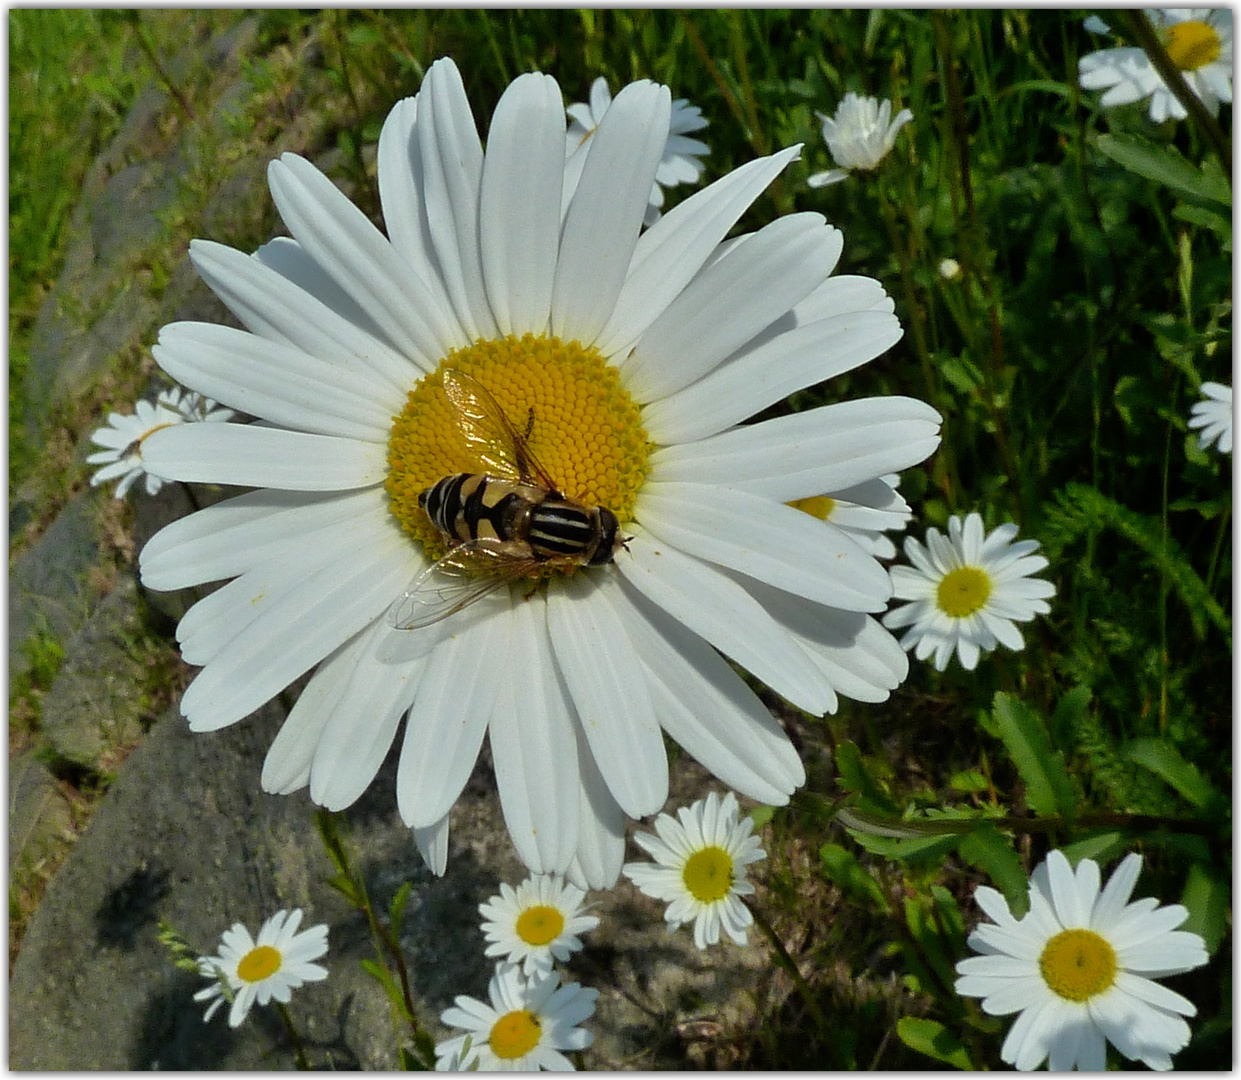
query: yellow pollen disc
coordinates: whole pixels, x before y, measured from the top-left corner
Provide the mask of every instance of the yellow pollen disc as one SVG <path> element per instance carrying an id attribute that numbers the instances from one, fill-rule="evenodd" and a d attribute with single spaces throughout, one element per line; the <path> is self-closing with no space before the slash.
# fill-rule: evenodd
<path id="1" fill-rule="evenodd" d="M 527 1010 L 515 1010 L 502 1015 L 492 1027 L 488 1041 L 491 1049 L 499 1059 L 514 1059 L 519 1058 L 533 1050 L 538 1044 L 541 1033 L 541 1024 L 537 1015 Z"/>
<path id="2" fill-rule="evenodd" d="M 282 954 L 276 948 L 266 945 L 260 945 L 248 952 L 239 963 L 237 973 L 242 980 L 253 983 L 267 978 L 279 971 L 282 965 Z"/>
<path id="3" fill-rule="evenodd" d="M 469 374 L 493 396 L 514 428 L 526 437 L 530 450 L 563 494 L 582 503 L 610 509 L 622 523 L 632 519 L 636 497 L 645 477 L 650 446 L 636 405 L 620 385 L 619 374 L 596 350 L 556 338 L 527 335 L 479 342 L 449 354 L 410 391 L 404 410 L 394 419 L 388 447 L 389 470 L 386 485 L 391 510 L 406 532 L 423 543 L 429 558 L 436 559 L 446 550 L 444 539 L 418 504 L 418 496 L 446 475 L 488 472 L 466 443 L 456 411 L 443 391 L 442 373 L 447 367 Z"/>
<path id="4" fill-rule="evenodd" d="M 519 916 L 516 922 L 516 930 L 518 935 L 526 944 L 538 946 L 545 945 L 554 940 L 563 931 L 565 922 L 563 915 L 558 909 L 547 905 L 537 905 L 526 909 Z"/>
<path id="5" fill-rule="evenodd" d="M 982 608 L 991 594 L 992 586 L 990 577 L 980 568 L 966 566 L 950 572 L 940 582 L 937 592 L 937 604 L 941 611 L 950 616 L 960 618 L 969 616 Z"/>
<path id="6" fill-rule="evenodd" d="M 793 508 L 804 512 L 823 521 L 828 521 L 836 505 L 835 500 L 828 496 L 820 495 L 794 500 L 787 504 Z"/>
<path id="7" fill-rule="evenodd" d="M 1061 997 L 1074 1002 L 1083 1002 L 1105 991 L 1113 984 L 1117 970 L 1116 954 L 1111 945 L 1095 932 L 1083 929 L 1069 929 L 1061 932 L 1049 940 L 1039 960 L 1040 971 L 1048 987 Z"/>
<path id="8" fill-rule="evenodd" d="M 1170 26 L 1166 31 L 1165 47 L 1171 60 L 1181 71 L 1194 71 L 1216 60 L 1221 53 L 1221 43 L 1217 31 L 1209 24 L 1200 20 L 1190 20 Z"/>
<path id="9" fill-rule="evenodd" d="M 728 853 L 715 845 L 696 851 L 686 862 L 683 872 L 684 883 L 693 897 L 704 904 L 723 899 L 729 892 L 732 886 L 733 862 Z"/>

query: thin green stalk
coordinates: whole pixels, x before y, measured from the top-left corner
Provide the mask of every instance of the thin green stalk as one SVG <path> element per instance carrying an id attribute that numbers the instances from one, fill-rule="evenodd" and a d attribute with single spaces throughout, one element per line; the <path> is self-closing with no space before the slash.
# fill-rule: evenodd
<path id="1" fill-rule="evenodd" d="M 277 1012 L 281 1019 L 289 1036 L 293 1046 L 297 1068 L 302 1071 L 309 1071 L 310 1067 L 301 1038 L 294 1025 L 290 1014 L 286 1005 L 278 1001 L 273 1001 Z"/>
<path id="2" fill-rule="evenodd" d="M 827 1029 L 825 1018 L 814 996 L 813 992 L 801 974 L 796 963 L 763 912 L 756 903 L 745 901 L 752 914 L 755 924 L 764 934 L 780 959 L 781 963 L 788 971 L 820 1032 L 825 1033 Z"/>

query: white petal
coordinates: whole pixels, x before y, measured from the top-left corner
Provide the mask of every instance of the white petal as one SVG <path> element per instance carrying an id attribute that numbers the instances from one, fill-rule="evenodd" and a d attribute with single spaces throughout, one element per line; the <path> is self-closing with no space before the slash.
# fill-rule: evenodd
<path id="1" fill-rule="evenodd" d="M 639 496 L 634 514 L 654 536 L 698 558 L 710 560 L 800 596 L 843 610 L 883 612 L 893 589 L 886 570 L 846 534 L 788 506 L 732 488 L 647 481 Z"/>
<path id="2" fill-rule="evenodd" d="M 837 376 L 873 359 L 899 340 L 903 332 L 894 314 L 869 310 L 844 313 L 794 328 L 762 342 L 750 344 L 700 380 L 667 397 L 650 403 L 643 411 L 643 422 L 654 441 L 661 443 L 684 443 L 710 436 L 783 399 L 796 391 Z"/>
<path id="3" fill-rule="evenodd" d="M 578 836 L 579 768 L 571 706 L 557 673 L 546 626 L 545 601 L 538 594 L 514 606 L 509 621 L 510 658 L 488 731 L 505 823 L 522 862 L 534 873 L 562 873 L 574 857 Z"/>
<path id="4" fill-rule="evenodd" d="M 415 842 L 421 856 L 428 867 L 435 876 L 442 877 L 446 870 L 448 851 L 449 827 L 449 817 L 447 812 L 440 820 L 424 828 L 414 828 L 412 831 Z"/>
<path id="5" fill-rule="evenodd" d="M 558 666 L 571 695 L 582 732 L 612 796 L 628 816 L 641 817 L 657 812 L 668 798 L 668 777 L 666 753 L 634 647 L 608 598 L 619 582 L 599 582 L 599 575 L 578 574 L 550 586 L 547 603 L 548 627 Z"/>
<path id="6" fill-rule="evenodd" d="M 799 707 L 821 716 L 832 699 L 832 691 L 811 662 L 754 598 L 734 582 L 701 561 L 660 542 L 634 523 L 626 527 L 633 534 L 626 549 L 618 553 L 615 561 L 625 578 L 642 594 Z"/>
<path id="7" fill-rule="evenodd" d="M 242 630 L 197 677 L 183 697 L 181 707 L 193 730 L 215 730 L 238 720 L 262 704 L 384 612 L 411 577 L 411 545 L 395 529 L 384 542 L 355 553 L 348 564 L 333 562 L 305 576 L 291 591 L 264 605 L 263 612 Z"/>
<path id="8" fill-rule="evenodd" d="M 938 446 L 939 413 L 917 399 L 894 396 L 846 401 L 734 429 L 692 443 L 662 447 L 650 456 L 648 476 L 654 480 L 724 484 L 783 502 L 842 489 L 908 467 L 925 459 Z"/>
<path id="9" fill-rule="evenodd" d="M 700 763 L 732 788 L 767 805 L 783 805 L 805 778 L 803 764 L 788 737 L 763 704 L 710 645 L 626 584 L 622 601 L 615 605 L 646 671 L 648 690 L 661 722 L 667 733 Z"/>
<path id="10" fill-rule="evenodd" d="M 145 442 L 142 453 L 147 467 L 165 479 L 306 491 L 335 491 L 360 488 L 382 483 L 387 475 L 387 444 L 248 425 L 203 423 L 182 425 L 158 431 Z"/>
<path id="11" fill-rule="evenodd" d="M 182 322 L 163 326 L 151 355 L 173 378 L 228 406 L 283 427 L 312 433 L 386 443 L 394 414 L 402 408 L 404 395 L 368 372 L 312 357 L 299 349 L 218 324 Z"/>
<path id="12" fill-rule="evenodd" d="M 398 102 L 389 113 L 381 130 L 377 158 L 377 176 L 385 225 L 393 247 L 399 256 L 408 263 L 432 295 L 434 305 L 451 321 L 453 334 L 459 345 L 466 345 L 470 339 L 457 320 L 443 282 L 426 215 L 422 153 L 416 130 L 419 98 L 415 96 Z"/>
<path id="13" fill-rule="evenodd" d="M 281 216 L 300 245 L 382 330 L 386 338 L 425 371 L 433 370 L 439 359 L 457 343 L 456 321 L 435 302 L 434 294 L 357 207 L 308 161 L 288 152 L 268 166 L 269 185 Z"/>
<path id="14" fill-rule="evenodd" d="M 583 173 L 565 219 L 552 303 L 552 329 L 557 337 L 591 345 L 610 318 L 627 275 L 650 190 L 667 135 L 670 100 L 668 88 L 643 80 L 628 85 L 615 99 L 589 143 Z"/>
<path id="15" fill-rule="evenodd" d="M 450 59 L 441 59 L 430 66 L 418 96 L 418 116 L 415 131 L 421 153 L 426 217 L 439 266 L 456 315 L 469 338 L 494 337 L 496 329 L 483 280 L 479 231 L 479 203 L 483 166 L 483 150 L 458 69 Z"/>
<path id="16" fill-rule="evenodd" d="M 386 498 L 378 487 L 357 492 L 339 493 L 308 493 L 261 489 L 221 502 L 169 524 L 148 542 L 139 556 L 143 585 L 163 591 L 234 577 L 270 559 L 288 559 L 318 530 L 353 521 L 366 521 L 378 515 L 387 515 Z"/>
<path id="17" fill-rule="evenodd" d="M 564 116 L 559 88 L 552 77 L 534 73 L 519 76 L 502 95 L 492 119 L 483 171 L 480 209 L 483 270 L 490 302 L 501 334 L 544 333 L 548 325 L 559 241 L 560 210 L 563 173 Z"/>
<path id="18" fill-rule="evenodd" d="M 641 405 L 670 395 L 704 376 L 819 285 L 835 265 L 843 243 L 840 233 L 824 223 L 820 214 L 806 213 L 782 217 L 753 235 L 698 274 L 640 338 L 622 368 L 622 381 L 629 392 Z"/>
<path id="19" fill-rule="evenodd" d="M 311 293 L 296 281 L 267 263 L 273 260 L 278 267 L 291 261 L 289 249 L 299 247 L 285 237 L 286 245 L 271 244 L 252 257 L 224 245 L 204 240 L 191 240 L 190 258 L 200 275 L 251 332 L 273 341 L 282 342 L 319 359 L 332 362 L 345 370 L 382 379 L 391 390 L 399 393 L 423 372 L 390 346 Z"/>
<path id="20" fill-rule="evenodd" d="M 348 640 L 321 663 L 287 717 L 266 755 L 261 776 L 262 791 L 277 794 L 289 794 L 309 784 L 311 763 L 321 735 L 347 689 L 349 676 L 367 643 L 366 636 L 359 634 Z"/>
<path id="21" fill-rule="evenodd" d="M 686 199 L 642 234 L 634 251 L 632 264 L 610 318 L 595 344 L 606 357 L 625 352 L 680 293 L 746 209 L 783 169 L 800 155 L 800 144 L 742 165 L 702 191 Z"/>
<path id="22" fill-rule="evenodd" d="M 508 600 L 497 597 L 497 613 L 442 641 L 432 652 L 408 718 L 397 776 L 397 803 L 403 822 L 417 829 L 431 825 L 448 812 L 466 784 L 476 762 L 489 719 L 495 707 L 500 681 L 494 674 L 505 671 L 508 663 Z"/>
<path id="23" fill-rule="evenodd" d="M 577 849 L 566 873 L 567 879 L 583 890 L 613 888 L 619 876 L 624 858 L 625 837 L 623 812 L 609 791 L 593 754 L 583 740 L 578 740 L 578 758 L 581 781 L 579 791 L 579 829 Z"/>
<path id="24" fill-rule="evenodd" d="M 345 693 L 320 738 L 311 764 L 310 795 L 314 802 L 332 811 L 342 810 L 353 803 L 374 779 L 395 737 L 400 718 L 412 701 L 426 662 L 422 659 L 401 665 L 385 664 L 377 659 L 376 646 L 385 635 L 400 632 L 389 627 L 381 617 L 364 632 L 368 645 L 358 656 Z"/>

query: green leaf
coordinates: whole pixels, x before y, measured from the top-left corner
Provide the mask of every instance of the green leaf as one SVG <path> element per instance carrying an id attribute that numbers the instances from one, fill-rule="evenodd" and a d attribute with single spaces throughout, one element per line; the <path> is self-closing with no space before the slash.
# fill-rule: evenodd
<path id="1" fill-rule="evenodd" d="M 879 884 L 866 871 L 850 851 L 836 844 L 826 843 L 819 851 L 824 874 L 850 898 L 870 902 L 885 913 L 890 913 L 890 906 Z"/>
<path id="2" fill-rule="evenodd" d="M 1190 912 L 1189 917 L 1180 929 L 1199 934 L 1204 939 L 1208 953 L 1215 953 L 1227 932 L 1231 899 L 1231 882 L 1214 868 L 1198 863 L 1191 865 L 1181 901 Z"/>
<path id="3" fill-rule="evenodd" d="M 1028 902 L 1028 879 L 1011 841 L 1003 835 L 992 824 L 983 824 L 961 840 L 958 851 L 962 859 L 982 870 L 990 879 L 1004 896 L 1015 916 L 1019 918 L 1025 915 Z"/>
<path id="4" fill-rule="evenodd" d="M 405 1004 L 403 993 L 388 968 L 378 961 L 371 959 L 360 959 L 359 963 L 362 969 L 378 981 L 399 1015 L 405 1019 L 409 1020 L 409 1014 Z"/>
<path id="5" fill-rule="evenodd" d="M 399 938 L 401 924 L 406 906 L 412 893 L 412 881 L 406 881 L 399 888 L 390 905 L 389 913 L 393 938 Z"/>
<path id="6" fill-rule="evenodd" d="M 958 844 L 959 836 L 952 834 L 914 838 L 896 838 L 874 835 L 850 828 L 849 833 L 864 849 L 888 859 L 909 862 L 916 862 L 938 859 L 954 850 Z"/>
<path id="7" fill-rule="evenodd" d="M 1090 858 L 1102 863 L 1126 851 L 1131 845 L 1129 839 L 1119 832 L 1102 832 L 1084 838 L 1075 842 L 1062 846 L 1060 850 L 1074 866 L 1081 858 Z"/>
<path id="8" fill-rule="evenodd" d="M 1152 771 L 1177 791 L 1183 798 L 1200 811 L 1207 813 L 1222 805 L 1222 796 L 1202 775 L 1195 765 L 1186 761 L 1172 745 L 1158 738 L 1146 738 L 1133 741 L 1127 746 L 1127 755 L 1130 760 Z"/>
<path id="9" fill-rule="evenodd" d="M 975 1068 L 964 1045 L 941 1024 L 934 1020 L 905 1016 L 897 1021 L 897 1033 L 902 1042 L 911 1049 L 943 1063 L 967 1071 Z"/>
<path id="10" fill-rule="evenodd" d="M 1211 200 L 1226 206 L 1231 206 L 1231 190 L 1225 178 L 1213 171 L 1200 170 L 1170 146 L 1161 146 L 1132 135 L 1104 134 L 1097 137 L 1096 146 L 1104 154 L 1130 171 L 1189 196 Z"/>
<path id="11" fill-rule="evenodd" d="M 934 915 L 934 910 L 924 897 L 917 896 L 907 898 L 905 902 L 906 922 L 911 935 L 920 948 L 923 959 L 931 965 L 939 985 L 946 990 L 951 990 L 956 978 L 954 964 L 955 954 L 947 948 L 943 933 Z"/>
<path id="12" fill-rule="evenodd" d="M 1075 817 L 1075 799 L 1072 784 L 1065 766 L 1062 753 L 1052 751 L 1046 729 L 1041 718 L 1018 698 L 1004 692 L 997 692 L 994 699 L 993 716 L 1003 741 L 1026 784 L 1026 802 L 1039 816 L 1050 816 L 1059 813 L 1068 823 Z"/>
<path id="13" fill-rule="evenodd" d="M 956 791 L 968 794 L 980 793 L 987 791 L 989 786 L 986 777 L 978 770 L 971 769 L 953 774 L 949 779 L 949 786 Z"/>
<path id="14" fill-rule="evenodd" d="M 867 771 L 863 762 L 861 753 L 855 744 L 849 741 L 844 741 L 838 744 L 836 755 L 836 763 L 841 784 L 846 790 L 860 794 L 863 802 L 873 809 L 888 813 L 896 813 L 896 807 L 890 798 L 881 790 Z"/>

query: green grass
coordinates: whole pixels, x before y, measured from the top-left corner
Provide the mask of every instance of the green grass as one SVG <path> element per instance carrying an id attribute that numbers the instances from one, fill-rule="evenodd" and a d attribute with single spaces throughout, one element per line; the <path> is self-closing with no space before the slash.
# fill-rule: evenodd
<path id="1" fill-rule="evenodd" d="M 992 526 L 1010 520 L 1043 545 L 1057 589 L 1051 616 L 1026 626 L 1026 649 L 988 655 L 973 674 L 914 662 L 907 683 L 882 707 L 848 703 L 825 721 L 788 714 L 804 746 L 831 752 L 832 767 L 813 765 L 807 791 L 773 819 L 769 881 L 759 902 L 800 963 L 816 1008 L 795 994 L 750 1030 L 723 1033 L 731 1061 L 747 1066 L 930 1068 L 928 1031 L 949 1060 L 994 1068 L 1005 1028 L 951 993 L 951 965 L 964 956 L 963 929 L 978 917 L 969 895 L 979 882 L 1014 891 L 1052 845 L 1114 862 L 1131 849 L 1147 857 L 1138 893 L 1186 904 L 1215 957 L 1207 973 L 1169 981 L 1198 1005 L 1192 1044 L 1175 1058 L 1178 1068 L 1225 1068 L 1230 1059 L 1231 757 L 1231 458 L 1198 448 L 1185 423 L 1201 380 L 1231 382 L 1231 195 L 1209 141 L 1190 123 L 1151 125 L 1141 104 L 1103 113 L 1075 84 L 1076 59 L 1100 44 L 1080 27 L 1083 12 L 973 10 L 966 12 L 769 10 L 268 12 L 249 71 L 255 103 L 290 77 L 273 56 L 311 35 L 321 44 L 305 80 L 325 90 L 300 108 L 331 108 L 323 138 L 344 150 L 338 172 L 374 219 L 379 209 L 366 154 L 392 101 L 411 92 L 436 56 L 454 56 L 482 129 L 507 81 L 529 69 L 554 73 L 569 101 L 584 100 L 593 77 L 657 79 L 704 109 L 708 182 L 760 153 L 801 141 L 806 150 L 742 220 L 748 230 L 790 211 L 820 211 L 846 234 L 841 272 L 877 276 L 894 298 L 906 337 L 879 361 L 792 400 L 790 408 L 883 392 L 930 400 L 945 416 L 942 451 L 901 480 L 916 513 L 913 535 L 974 509 Z M 56 270 L 61 238 L 83 168 L 117 124 L 143 75 L 119 12 L 11 11 L 10 335 L 19 367 L 21 336 Z M 830 112 L 848 89 L 890 98 L 915 114 L 880 173 L 816 191 L 804 179 L 830 165 L 814 112 Z M 969 839 L 949 832 L 897 841 L 841 828 L 841 802 L 874 816 L 962 820 Z M 239 142 L 275 121 L 255 107 L 234 120 Z M 961 280 L 945 281 L 937 268 L 949 256 L 963 267 Z"/>

